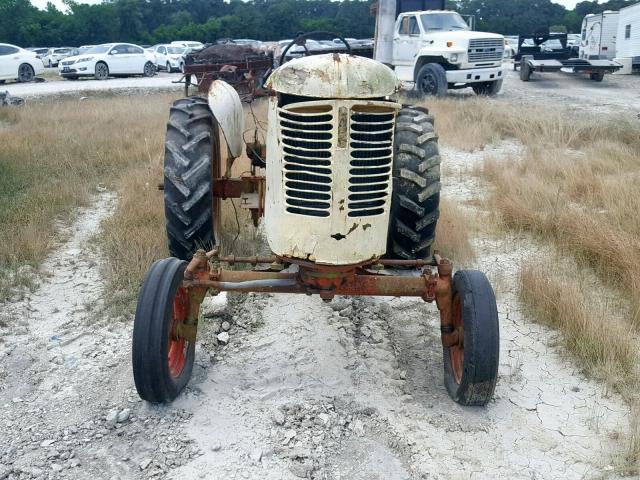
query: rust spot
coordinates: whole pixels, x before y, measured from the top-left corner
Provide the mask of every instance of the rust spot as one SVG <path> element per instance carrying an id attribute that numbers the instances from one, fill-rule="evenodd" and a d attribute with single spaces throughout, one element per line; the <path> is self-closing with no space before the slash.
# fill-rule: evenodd
<path id="1" fill-rule="evenodd" d="M 333 56 L 334 61 L 338 62 L 342 61 L 340 59 L 340 57 L 338 53 L 334 53 Z"/>

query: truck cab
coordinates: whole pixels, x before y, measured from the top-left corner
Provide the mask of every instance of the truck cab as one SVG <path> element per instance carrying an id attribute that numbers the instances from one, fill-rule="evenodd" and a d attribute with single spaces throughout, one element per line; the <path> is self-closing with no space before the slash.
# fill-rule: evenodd
<path id="1" fill-rule="evenodd" d="M 454 11 L 438 10 L 401 12 L 396 19 L 393 36 L 392 59 L 391 63 L 399 80 L 407 82 L 415 82 L 416 90 L 425 95 L 445 96 L 448 89 L 472 87 L 476 93 L 490 95 L 498 93 L 502 84 L 503 75 L 502 62 L 504 51 L 504 39 L 502 35 L 472 31 L 461 15 Z"/>

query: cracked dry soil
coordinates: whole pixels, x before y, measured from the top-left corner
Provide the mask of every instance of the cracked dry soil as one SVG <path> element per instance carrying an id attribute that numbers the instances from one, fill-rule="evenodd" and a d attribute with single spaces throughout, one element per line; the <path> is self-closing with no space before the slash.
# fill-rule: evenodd
<path id="1" fill-rule="evenodd" d="M 517 264 L 537 251 L 527 238 L 497 238 L 482 234 L 474 239 L 478 262 L 468 266 L 486 271 L 496 290 L 501 324 L 501 362 L 495 398 L 486 408 L 462 408 L 449 399 L 443 385 L 437 309 L 418 300 L 397 298 L 339 298 L 328 304 L 312 296 L 252 294 L 208 299 L 203 312 L 192 382 L 172 405 L 153 406 L 140 401 L 134 389 L 130 363 L 131 317 L 110 318 L 106 315 L 100 255 L 89 241 L 113 210 L 116 198 L 108 193 L 97 197 L 92 207 L 81 210 L 64 243 L 56 248 L 41 269 L 46 275 L 36 290 L 2 306 L 0 325 L 0 479 L 64 478 L 343 479 L 575 479 L 614 476 L 612 464 L 628 421 L 628 411 L 621 399 L 584 377 L 554 346 L 556 334 L 528 318 L 517 298 Z M 484 194 L 482 184 L 459 173 L 482 156 L 444 149 L 443 154 L 454 172 L 444 182 L 444 195 L 461 200 Z M 230 342 L 223 346 L 216 337 L 223 330 L 228 330 Z"/>

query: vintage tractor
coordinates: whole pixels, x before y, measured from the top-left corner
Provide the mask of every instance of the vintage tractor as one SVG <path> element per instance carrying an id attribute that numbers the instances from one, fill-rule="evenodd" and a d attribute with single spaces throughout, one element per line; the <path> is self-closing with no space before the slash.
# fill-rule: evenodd
<path id="1" fill-rule="evenodd" d="M 383 64 L 364 57 L 336 53 L 295 58 L 276 69 L 268 79 L 268 128 L 266 146 L 249 141 L 245 147 L 252 164 L 243 176 L 231 177 L 231 165 L 245 149 L 243 107 L 235 90 L 221 80 L 212 83 L 207 99 L 191 97 L 174 102 L 167 127 L 164 178 L 166 224 L 171 258 L 155 261 L 147 274 L 139 295 L 133 334 L 133 371 L 137 392 L 147 402 L 171 402 L 187 384 L 193 367 L 200 306 L 206 294 L 215 295 L 224 291 L 317 294 L 326 302 L 338 295 L 414 296 L 438 305 L 443 349 L 445 386 L 453 400 L 463 405 L 485 405 L 492 397 L 497 378 L 499 350 L 499 330 L 496 300 L 491 286 L 483 273 L 469 270 L 453 271 L 453 264 L 432 249 L 439 212 L 440 160 L 433 118 L 425 108 L 401 105 L 391 99 L 399 86 L 393 71 Z M 271 255 L 242 257 L 222 253 L 220 244 L 220 201 L 239 197 L 256 219 L 262 217 Z M 224 269 L 224 265 L 252 265 L 250 270 Z M 228 149 L 223 165 L 222 140 Z"/>

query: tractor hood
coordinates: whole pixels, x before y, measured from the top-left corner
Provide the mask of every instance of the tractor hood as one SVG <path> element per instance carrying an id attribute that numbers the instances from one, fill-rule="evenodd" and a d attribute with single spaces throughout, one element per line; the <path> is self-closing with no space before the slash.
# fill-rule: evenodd
<path id="1" fill-rule="evenodd" d="M 267 81 L 267 86 L 279 93 L 318 98 L 353 99 L 378 98 L 388 96 L 396 92 L 398 83 L 395 73 L 389 68 L 381 63 L 371 59 L 352 55 L 334 53 L 308 56 L 291 60 L 274 71 Z"/>

